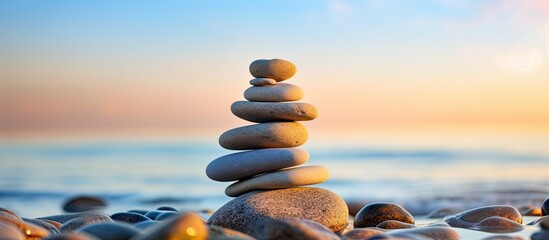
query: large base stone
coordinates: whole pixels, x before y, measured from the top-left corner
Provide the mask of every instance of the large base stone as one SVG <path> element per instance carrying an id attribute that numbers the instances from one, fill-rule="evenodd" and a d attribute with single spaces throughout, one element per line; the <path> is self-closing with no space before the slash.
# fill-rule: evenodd
<path id="1" fill-rule="evenodd" d="M 308 187 L 301 187 L 266 191 L 256 191 L 245 194 L 229 202 L 216 211 L 209 219 L 208 224 L 224 227 L 247 233 L 251 232 L 250 224 L 257 221 L 276 219 L 295 218 L 301 218 L 311 220 L 322 224 L 331 230 L 337 233 L 341 231 L 346 227 L 348 218 L 348 209 L 346 203 L 336 194 L 330 191 L 324 189 Z"/>

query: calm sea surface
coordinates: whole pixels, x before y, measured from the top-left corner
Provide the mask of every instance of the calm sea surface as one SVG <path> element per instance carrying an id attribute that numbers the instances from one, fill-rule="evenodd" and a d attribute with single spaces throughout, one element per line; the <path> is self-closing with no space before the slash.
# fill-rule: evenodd
<path id="1" fill-rule="evenodd" d="M 60 206 L 64 198 L 77 194 L 91 194 L 105 197 L 109 202 L 109 212 L 133 209 L 147 209 L 167 205 L 183 209 L 216 209 L 229 200 L 224 194 L 224 189 L 229 183 L 216 182 L 207 178 L 204 171 L 209 162 L 217 157 L 233 152 L 223 149 L 213 142 L 194 142 L 183 140 L 128 140 L 100 139 L 102 140 L 24 141 L 0 140 L 0 207 L 12 209 L 24 216 L 35 217 L 61 213 Z M 467 149 L 426 146 L 415 148 L 356 146 L 337 147 L 332 145 L 311 143 L 304 146 L 312 156 L 307 165 L 324 165 L 331 171 L 331 179 L 318 186 L 334 191 L 346 199 L 395 201 L 405 205 L 411 211 L 421 215 L 439 205 L 447 206 L 462 201 L 474 206 L 492 203 L 513 203 L 511 199 L 519 199 L 536 204 L 549 194 L 549 155 L 539 151 L 510 151 L 506 149 Z"/>

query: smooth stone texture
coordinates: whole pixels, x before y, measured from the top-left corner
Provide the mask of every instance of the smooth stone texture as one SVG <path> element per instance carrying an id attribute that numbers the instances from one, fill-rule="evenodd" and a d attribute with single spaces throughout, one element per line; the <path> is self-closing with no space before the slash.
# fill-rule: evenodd
<path id="1" fill-rule="evenodd" d="M 348 210 L 344 201 L 336 194 L 330 191 L 324 189 L 308 187 L 300 187 L 275 190 L 250 192 L 232 200 L 217 210 L 208 220 L 208 224 L 215 225 L 236 230 L 245 233 L 249 233 L 248 225 L 253 222 L 271 219 L 280 219 L 293 217 L 311 220 L 319 223 L 327 227 L 334 232 L 338 233 L 346 228 L 348 217 Z"/>
<path id="2" fill-rule="evenodd" d="M 0 216 L 0 222 L 3 223 L 11 225 L 16 227 L 22 232 L 25 237 L 25 238 L 30 239 L 39 238 L 37 239 L 43 238 L 51 234 L 50 233 L 47 229 L 46 229 L 32 223 L 17 220 L 11 217 L 5 216 Z"/>
<path id="3" fill-rule="evenodd" d="M 159 221 L 147 220 L 149 221 L 144 221 L 136 223 L 134 226 L 136 228 L 142 230 L 146 229 L 160 223 Z"/>
<path id="4" fill-rule="evenodd" d="M 373 228 L 357 228 L 349 231 L 343 235 L 341 239 L 344 240 L 355 240 L 368 239 L 366 238 L 376 235 L 385 233 L 384 232 L 384 231 L 379 229 Z"/>
<path id="5" fill-rule="evenodd" d="M 159 221 L 164 221 L 172 218 L 177 217 L 181 215 L 181 213 L 172 211 L 168 211 L 163 213 L 162 213 L 155 218 L 154 220 Z"/>
<path id="6" fill-rule="evenodd" d="M 118 222 L 123 222 L 132 224 L 137 223 L 143 221 L 150 221 L 151 219 L 145 216 L 138 213 L 128 212 L 118 212 L 120 213 L 116 213 L 110 216 L 111 219 Z"/>
<path id="7" fill-rule="evenodd" d="M 159 207 L 155 210 L 168 211 L 178 212 L 178 210 L 172 207 L 168 206 L 162 206 L 160 207 Z"/>
<path id="8" fill-rule="evenodd" d="M 83 213 L 75 213 L 67 214 L 55 215 L 37 218 L 37 219 L 44 220 L 51 220 L 63 224 L 73 219 L 78 218 L 100 219 L 107 220 L 111 220 L 109 216 L 103 213 L 99 212 L 85 212 Z"/>
<path id="9" fill-rule="evenodd" d="M 251 75 L 257 78 L 270 78 L 275 80 L 278 82 L 291 78 L 295 74 L 297 70 L 295 65 L 287 60 L 277 59 L 259 59 L 254 61 L 250 64 L 249 69 Z"/>
<path id="10" fill-rule="evenodd" d="M 85 233 L 95 236 L 103 240 L 128 240 L 135 236 L 139 233 L 137 229 L 133 228 L 130 224 L 119 222 L 107 222 L 105 223 L 101 223 L 85 226 L 78 231 Z"/>
<path id="11" fill-rule="evenodd" d="M 26 222 L 34 224 L 43 228 L 49 231 L 51 235 L 52 234 L 60 234 L 60 233 L 59 229 L 55 226 L 43 220 L 35 219 L 23 218 L 24 222 Z"/>
<path id="12" fill-rule="evenodd" d="M 516 208 L 512 206 L 502 205 L 495 205 L 493 206 L 489 206 L 476 208 L 465 211 L 458 214 L 446 217 L 443 221 L 448 223 L 450 226 L 454 227 L 465 228 L 469 229 L 476 226 L 479 223 L 485 219 L 492 217 L 499 217 L 506 218 L 512 221 L 514 221 L 520 224 L 522 223 L 522 217 L 520 213 Z"/>
<path id="13" fill-rule="evenodd" d="M 156 216 L 157 218 L 160 214 L 164 213 L 169 212 L 171 211 L 157 210 L 152 210 L 148 212 L 144 215 L 147 217 L 151 219 L 152 220 L 156 220 Z"/>
<path id="14" fill-rule="evenodd" d="M 410 213 L 400 206 L 396 204 L 392 203 L 380 202 L 372 203 L 365 206 L 356 214 L 354 222 L 354 228 L 375 227 L 382 222 L 389 220 L 396 220 L 404 223 L 415 224 L 413 217 Z"/>
<path id="15" fill-rule="evenodd" d="M 386 229 L 401 229 L 412 228 L 416 228 L 416 226 L 412 224 L 402 222 L 395 220 L 387 220 L 380 223 L 376 226 L 377 228 Z"/>
<path id="16" fill-rule="evenodd" d="M 485 238 L 481 239 L 484 240 L 524 240 L 524 238 L 517 236 L 498 235 L 494 236 L 492 236 Z"/>
<path id="17" fill-rule="evenodd" d="M 91 217 L 90 216 L 86 217 L 83 217 L 75 218 L 63 224 L 63 225 L 60 229 L 61 232 L 73 232 L 85 226 L 98 223 L 107 222 L 112 222 L 114 221 L 109 218 L 107 216 L 107 218 L 95 216 Z"/>
<path id="18" fill-rule="evenodd" d="M 305 143 L 308 137 L 308 133 L 304 125 L 296 122 L 271 122 L 251 125 L 235 128 L 227 131 L 219 137 L 219 144 L 224 148 L 232 150 L 242 150 L 268 148 L 286 148 L 297 147 Z"/>
<path id="19" fill-rule="evenodd" d="M 460 236 L 458 232 L 451 228 L 445 227 L 428 227 L 424 228 L 417 228 L 397 230 L 392 231 L 388 233 L 389 235 L 405 233 L 408 234 L 418 235 L 422 235 L 431 239 L 436 240 L 456 240 L 460 239 Z"/>
<path id="20" fill-rule="evenodd" d="M 132 240 L 147 240 L 170 239 L 197 239 L 195 240 L 207 239 L 208 231 L 207 226 L 198 214 L 190 212 L 182 214 L 181 216 L 168 221 L 162 222 L 144 230 L 141 234 L 133 238 Z"/>
<path id="21" fill-rule="evenodd" d="M 250 235 L 258 239 L 272 240 L 285 239 L 305 239 L 328 240 L 339 240 L 340 238 L 329 229 L 319 223 L 307 219 L 291 218 L 285 219 L 271 219 L 254 222 L 252 223 Z"/>
<path id="22" fill-rule="evenodd" d="M 469 229 L 475 230 L 493 233 L 506 233 L 517 232 L 522 230 L 525 228 L 521 224 L 503 217 L 493 216 L 495 217 L 490 217 L 483 220 L 474 226 Z"/>
<path id="23" fill-rule="evenodd" d="M 277 83 L 277 81 L 273 79 L 267 78 L 255 78 L 251 80 L 250 79 L 249 83 L 254 86 L 259 86 L 272 85 L 276 85 Z"/>
<path id="24" fill-rule="evenodd" d="M 296 101 L 301 100 L 304 96 L 304 91 L 299 86 L 291 84 L 284 83 L 280 83 L 275 85 L 255 86 L 250 87 L 244 91 L 244 98 L 250 101 L 259 102 L 283 102 Z"/>
<path id="25" fill-rule="evenodd" d="M 8 222 L 4 222 L 0 221 L 0 239 L 5 240 L 23 240 L 26 238 L 25 237 L 18 227 Z"/>
<path id="26" fill-rule="evenodd" d="M 252 237 L 247 234 L 231 229 L 225 228 L 219 226 L 211 225 L 207 225 L 208 231 L 208 238 L 209 240 L 216 239 L 232 239 L 253 240 L 256 239 Z"/>
<path id="27" fill-rule="evenodd" d="M 225 191 L 226 195 L 233 197 L 236 197 L 248 192 L 258 190 L 278 189 L 303 186 L 321 183 L 325 181 L 329 178 L 329 172 L 324 166 L 304 166 L 302 167 L 296 167 L 268 173 L 234 183 L 228 186 Z"/>
<path id="28" fill-rule="evenodd" d="M 534 223 L 538 225 L 539 225 L 541 229 L 548 230 L 549 230 L 549 217 L 543 217 L 539 219 Z"/>
<path id="29" fill-rule="evenodd" d="M 315 106 L 311 104 L 298 102 L 281 102 L 277 103 L 269 102 L 236 101 L 231 106 L 231 112 L 236 116 L 242 119 L 253 122 L 260 123 L 278 121 L 307 121 L 315 119 L 318 115 L 318 112 Z"/>
<path id="30" fill-rule="evenodd" d="M 234 181 L 251 177 L 263 173 L 274 171 L 280 169 L 296 166 L 305 163 L 309 158 L 309 154 L 307 150 L 296 148 L 276 148 L 274 149 L 262 149 L 235 153 L 223 156 L 216 159 L 209 163 L 206 169 L 206 174 L 210 179 L 218 181 Z"/>
<path id="31" fill-rule="evenodd" d="M 5 208 L 1 208 L 0 206 L 0 216 L 7 216 L 13 218 L 15 220 L 19 221 L 23 221 L 23 219 L 16 213 L 11 210 Z"/>
<path id="32" fill-rule="evenodd" d="M 542 213 L 542 217 L 543 216 L 549 215 L 549 198 L 548 198 L 546 199 L 545 199 L 543 203 L 541 209 Z"/>
<path id="33" fill-rule="evenodd" d="M 522 206 L 519 208 L 518 209 L 522 216 L 542 216 L 541 208 L 537 206 L 532 205 L 528 204 L 530 205 L 526 205 Z"/>
<path id="34" fill-rule="evenodd" d="M 81 212 L 95 210 L 99 210 L 105 208 L 107 205 L 107 201 L 102 198 L 94 196 L 75 196 L 66 200 L 62 207 L 65 212 Z"/>
<path id="35" fill-rule="evenodd" d="M 84 233 L 63 233 L 65 234 L 49 236 L 43 240 L 100 240 L 100 239 L 94 236 Z"/>
<path id="36" fill-rule="evenodd" d="M 539 231 L 541 232 L 537 232 L 533 234 L 532 233 L 531 240 L 548 240 L 549 238 L 549 231 Z"/>

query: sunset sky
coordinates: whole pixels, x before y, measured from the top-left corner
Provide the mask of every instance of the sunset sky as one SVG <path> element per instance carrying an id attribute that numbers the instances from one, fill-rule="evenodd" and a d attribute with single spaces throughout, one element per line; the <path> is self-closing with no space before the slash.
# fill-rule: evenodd
<path id="1" fill-rule="evenodd" d="M 359 0 L 213 1 L 0 1 L 0 134 L 16 134 L 90 132 L 110 134 L 120 132 L 163 132 L 184 135 L 219 134 L 227 129 L 247 124 L 231 114 L 229 107 L 232 102 L 243 99 L 242 94 L 251 78 L 247 68 L 253 60 L 263 58 L 281 58 L 295 62 L 298 73 L 286 82 L 301 86 L 305 92 L 304 102 L 315 104 L 320 112 L 319 119 L 305 124 L 318 133 L 397 131 L 404 129 L 434 129 L 448 131 L 518 131 L 549 132 L 549 2 L 545 0 L 441 0 L 409 1 Z"/>

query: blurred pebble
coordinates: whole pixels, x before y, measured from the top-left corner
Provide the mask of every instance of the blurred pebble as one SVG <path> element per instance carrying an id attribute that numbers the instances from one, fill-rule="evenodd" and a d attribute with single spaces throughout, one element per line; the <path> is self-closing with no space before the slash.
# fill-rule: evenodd
<path id="1" fill-rule="evenodd" d="M 490 220 L 479 225 L 483 220 L 493 217 L 498 217 L 507 219 L 520 224 L 522 223 L 522 217 L 519 211 L 515 207 L 504 205 L 497 205 L 493 206 L 489 206 L 476 208 L 462 212 L 456 215 L 446 217 L 443 221 L 447 222 L 450 226 L 455 227 L 478 230 L 481 231 L 495 231 L 500 232 L 506 230 L 501 227 L 508 227 L 507 231 L 510 232 L 516 231 L 517 225 L 512 224 L 505 222 L 499 218 Z M 493 227 L 489 225 L 493 223 Z"/>
<path id="2" fill-rule="evenodd" d="M 142 221 L 135 224 L 134 227 L 138 229 L 143 230 L 155 225 L 159 223 L 158 221 L 148 220 L 146 221 Z"/>
<path id="3" fill-rule="evenodd" d="M 436 223 L 432 223 L 426 226 L 427 227 L 451 227 L 448 223 L 444 222 L 434 222 Z"/>
<path id="4" fill-rule="evenodd" d="M 58 229 L 60 229 L 62 225 L 62 224 L 56 221 L 44 219 L 42 219 L 40 220 L 48 223 Z"/>
<path id="5" fill-rule="evenodd" d="M 548 240 L 549 238 L 549 231 L 540 231 L 538 232 L 537 232 L 533 234 L 532 233 L 531 240 Z"/>
<path id="6" fill-rule="evenodd" d="M 88 234 L 93 235 L 103 240 L 128 240 L 139 233 L 138 229 L 133 228 L 131 224 L 120 222 L 107 222 L 105 223 L 99 223 L 86 226 L 80 229 L 79 232 L 83 232 Z"/>
<path id="7" fill-rule="evenodd" d="M 249 81 L 249 82 L 251 85 L 258 86 L 272 85 L 276 85 L 277 83 L 277 81 L 273 79 L 267 78 L 255 78 Z"/>
<path id="8" fill-rule="evenodd" d="M 415 224 L 412 215 L 399 205 L 392 203 L 379 202 L 377 203 L 372 203 L 365 206 L 356 214 L 354 222 L 354 228 L 373 227 L 377 226 L 380 223 L 387 220 L 396 220 L 405 223 Z"/>
<path id="9" fill-rule="evenodd" d="M 327 240 L 331 239 L 335 240 L 339 240 L 340 238 L 328 228 L 321 224 L 310 220 L 298 218 L 289 218 L 285 219 L 266 219 L 261 221 L 253 222 L 250 231 L 250 235 L 258 239 L 273 239 L 271 240 L 280 239 L 310 239 Z"/>
<path id="10" fill-rule="evenodd" d="M 19 215 L 12 211 L 8 209 L 4 208 L 0 208 L 0 216 L 8 216 L 14 219 L 19 221 L 23 221 L 23 220 Z"/>
<path id="11" fill-rule="evenodd" d="M 59 229 L 55 226 L 45 221 L 37 219 L 33 219 L 23 218 L 22 217 L 23 221 L 37 225 L 49 231 L 51 235 L 52 234 L 60 234 L 60 233 Z"/>
<path id="12" fill-rule="evenodd" d="M 0 221 L 0 239 L 13 240 L 23 240 L 26 238 L 25 237 L 18 227 L 13 224 L 9 222 L 4 222 Z"/>
<path id="13" fill-rule="evenodd" d="M 372 228 L 356 228 L 349 231 L 342 236 L 341 239 L 346 240 L 354 240 L 365 239 L 371 236 L 384 233 L 384 231 L 380 229 Z"/>
<path id="14" fill-rule="evenodd" d="M 234 230 L 213 225 L 209 225 L 207 226 L 208 230 L 208 238 L 209 240 L 218 239 L 226 239 L 230 238 L 231 239 L 246 239 L 251 240 L 256 239 L 244 233 Z"/>
<path id="15" fill-rule="evenodd" d="M 64 233 L 60 235 L 53 235 L 46 238 L 43 240 L 100 240 L 100 239 L 92 235 L 91 235 L 84 233 Z"/>
<path id="16" fill-rule="evenodd" d="M 72 232 L 77 230 L 85 226 L 98 223 L 105 222 L 113 222 L 108 216 L 104 217 L 92 216 L 82 216 L 84 217 L 75 218 L 71 220 L 64 223 L 60 229 L 61 232 Z"/>
<path id="17" fill-rule="evenodd" d="M 17 220 L 11 217 L 7 216 L 0 216 L 0 222 L 2 222 L 6 224 L 10 224 L 18 228 L 23 234 L 27 239 L 42 238 L 43 238 L 49 235 L 50 233 L 48 230 L 32 223 Z"/>
<path id="18" fill-rule="evenodd" d="M 160 207 L 159 207 L 155 210 L 168 211 L 178 212 L 178 210 L 172 207 L 166 206 L 162 206 Z"/>
<path id="19" fill-rule="evenodd" d="M 521 237 L 517 236 L 498 235 L 494 236 L 492 236 L 482 239 L 485 240 L 525 240 Z"/>
<path id="20" fill-rule="evenodd" d="M 73 219 L 78 218 L 102 219 L 107 219 L 111 220 L 109 216 L 103 213 L 99 212 L 86 212 L 82 213 L 73 213 L 57 215 L 42 217 L 37 218 L 37 219 L 44 220 L 52 220 L 59 223 L 63 224 Z"/>
<path id="21" fill-rule="evenodd" d="M 521 215 L 526 216 L 541 216 L 541 208 L 533 205 L 525 205 L 519 208 L 518 209 L 521 214 Z"/>
<path id="22" fill-rule="evenodd" d="M 421 228 L 405 229 L 399 230 L 395 230 L 388 233 L 389 235 L 405 233 L 407 234 L 420 235 L 436 240 L 457 240 L 460 238 L 459 233 L 455 230 L 451 228 L 445 227 L 425 227 Z"/>
<path id="23" fill-rule="evenodd" d="M 376 227 L 384 229 L 400 229 L 411 228 L 415 228 L 416 226 L 412 224 L 406 223 L 401 222 L 396 220 L 386 220 L 388 221 L 384 221 L 378 224 Z"/>
<path id="24" fill-rule="evenodd" d="M 541 209 L 542 213 L 542 217 L 543 216 L 549 215 L 549 198 L 548 198 L 546 199 L 545 199 L 543 203 Z"/>
<path id="25" fill-rule="evenodd" d="M 120 213 L 116 213 L 110 216 L 111 219 L 118 222 L 124 222 L 132 224 L 137 223 L 143 221 L 151 220 L 151 219 L 145 216 L 138 213 L 130 212 L 118 212 Z"/>
<path id="26" fill-rule="evenodd" d="M 130 210 L 126 212 L 137 213 L 143 215 L 144 215 L 150 210 L 145 210 L 133 209 L 135 210 Z"/>
<path id="27" fill-rule="evenodd" d="M 172 211 L 168 211 L 163 213 L 162 213 L 155 217 L 157 218 L 153 219 L 157 221 L 162 221 L 176 217 L 181 215 L 181 213 Z"/>
<path id="28" fill-rule="evenodd" d="M 189 212 L 185 213 L 179 217 L 157 224 L 156 225 L 146 229 L 139 235 L 135 236 L 132 240 L 147 240 L 170 239 L 193 239 L 198 240 L 203 239 L 207 239 L 208 231 L 205 223 L 200 216 L 195 213 Z"/>
<path id="29" fill-rule="evenodd" d="M 152 220 L 156 220 L 156 217 L 163 213 L 170 212 L 172 211 L 153 210 L 150 211 L 149 211 L 144 215 L 147 217 L 151 219 Z"/>
<path id="30" fill-rule="evenodd" d="M 541 229 L 548 230 L 549 230 L 549 217 L 543 217 L 541 218 L 537 220 L 536 220 L 534 224 L 535 224 L 539 225 Z"/>
<path id="31" fill-rule="evenodd" d="M 75 196 L 68 199 L 67 199 L 63 205 L 62 209 L 66 212 L 81 212 L 95 210 L 99 210 L 105 208 L 107 205 L 107 201 L 102 198 L 94 196 L 88 196 L 83 195 L 79 196 Z"/>

